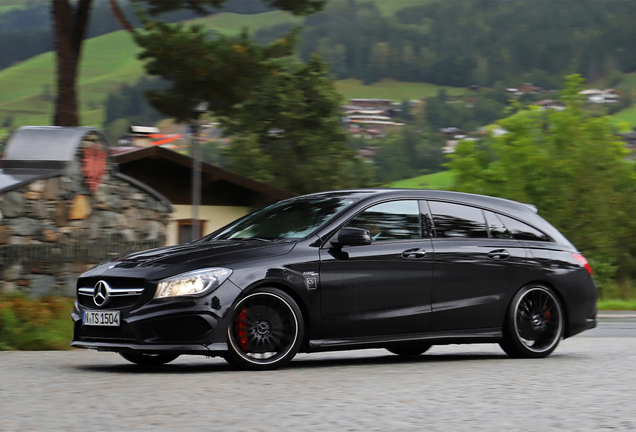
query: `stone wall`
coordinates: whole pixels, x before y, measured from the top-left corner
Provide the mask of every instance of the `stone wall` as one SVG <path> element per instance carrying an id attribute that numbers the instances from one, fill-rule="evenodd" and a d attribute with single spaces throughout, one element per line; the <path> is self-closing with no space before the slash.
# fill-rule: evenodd
<path id="1" fill-rule="evenodd" d="M 168 203 L 121 178 L 113 172 L 112 166 L 107 161 L 97 180 L 88 181 L 86 175 L 87 162 L 82 160 L 84 147 L 94 145 L 90 135 L 79 145 L 77 158 L 67 166 L 63 174 L 35 181 L 11 190 L 0 191 L 0 293 L 22 292 L 33 297 L 52 295 L 74 296 L 77 277 L 87 269 L 105 260 L 136 251 L 164 245 L 166 241 L 166 230 L 171 209 Z"/>

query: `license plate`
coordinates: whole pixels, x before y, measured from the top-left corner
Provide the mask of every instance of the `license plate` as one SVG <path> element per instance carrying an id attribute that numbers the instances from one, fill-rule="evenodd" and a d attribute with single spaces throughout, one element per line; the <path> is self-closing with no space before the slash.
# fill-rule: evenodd
<path id="1" fill-rule="evenodd" d="M 83 314 L 82 321 L 83 325 L 98 326 L 120 326 L 120 311 L 84 311 Z"/>

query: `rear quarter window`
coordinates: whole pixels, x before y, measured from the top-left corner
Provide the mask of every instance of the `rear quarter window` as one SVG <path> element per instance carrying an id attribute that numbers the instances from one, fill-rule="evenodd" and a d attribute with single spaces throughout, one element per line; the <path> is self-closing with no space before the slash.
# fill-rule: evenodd
<path id="1" fill-rule="evenodd" d="M 534 228 L 529 225 L 515 219 L 502 215 L 497 215 L 502 221 L 516 240 L 523 240 L 545 242 L 552 242 L 553 240 L 546 234 Z"/>

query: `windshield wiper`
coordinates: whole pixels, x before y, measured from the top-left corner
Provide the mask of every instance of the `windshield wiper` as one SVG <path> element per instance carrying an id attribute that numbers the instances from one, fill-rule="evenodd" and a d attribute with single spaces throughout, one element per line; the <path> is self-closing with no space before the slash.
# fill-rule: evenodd
<path id="1" fill-rule="evenodd" d="M 255 237 L 243 237 L 245 238 L 240 238 L 241 241 L 249 241 L 253 240 L 265 242 L 271 242 L 278 239 L 270 239 Z"/>

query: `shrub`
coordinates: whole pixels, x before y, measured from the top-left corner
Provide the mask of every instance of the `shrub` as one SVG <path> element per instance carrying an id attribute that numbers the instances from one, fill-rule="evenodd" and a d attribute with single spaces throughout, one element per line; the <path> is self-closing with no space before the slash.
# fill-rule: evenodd
<path id="1" fill-rule="evenodd" d="M 39 299 L 29 299 L 23 296 L 15 295 L 2 295 L 0 299 L 0 350 L 52 350 L 69 349 L 69 343 L 72 336 L 73 328 L 69 315 L 72 308 L 73 299 L 53 297 L 47 297 Z"/>

